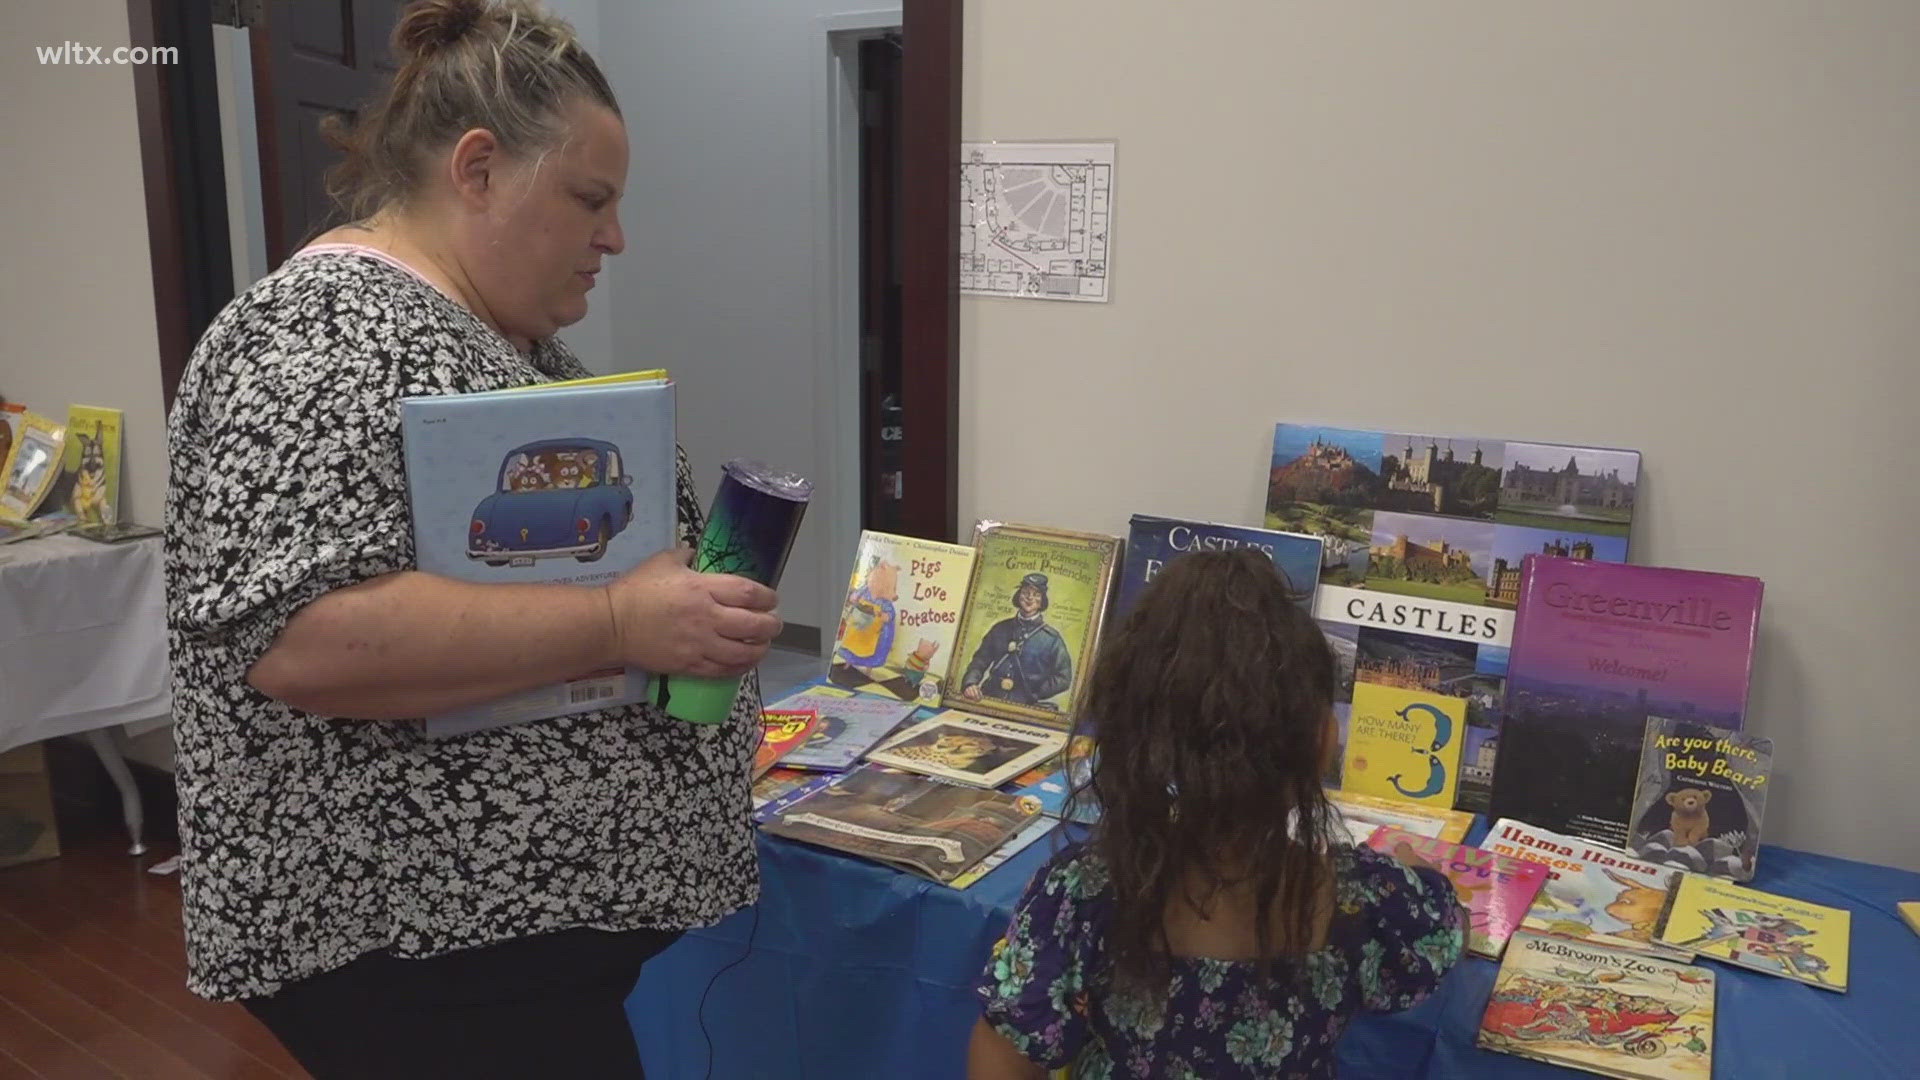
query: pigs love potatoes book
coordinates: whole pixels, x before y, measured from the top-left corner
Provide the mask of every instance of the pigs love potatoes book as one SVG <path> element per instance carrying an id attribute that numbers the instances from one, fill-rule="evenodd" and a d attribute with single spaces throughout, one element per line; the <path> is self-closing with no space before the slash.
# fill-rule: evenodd
<path id="1" fill-rule="evenodd" d="M 861 534 L 852 575 L 835 637 L 828 678 L 836 686 L 931 706 L 939 700 L 976 554 L 972 547 L 868 530 Z"/>
<path id="2" fill-rule="evenodd" d="M 604 585 L 651 556 L 671 547 L 675 539 L 675 386 L 659 372 L 622 379 L 600 379 L 482 393 L 417 397 L 400 402 L 404 455 L 418 569 L 469 582 Z M 452 735 L 575 712 L 637 704 L 645 695 L 646 673 L 616 668 L 425 720 L 428 735 Z"/>
<path id="3" fill-rule="evenodd" d="M 1622 849 L 1628 845 L 1630 817 L 1649 717 L 1657 716 L 1738 731 L 1743 725 L 1763 586 L 1758 578 L 1690 570 L 1626 565 L 1535 555 L 1524 560 L 1516 625 L 1508 662 L 1504 725 L 1492 787 L 1490 817 L 1511 819 Z"/>

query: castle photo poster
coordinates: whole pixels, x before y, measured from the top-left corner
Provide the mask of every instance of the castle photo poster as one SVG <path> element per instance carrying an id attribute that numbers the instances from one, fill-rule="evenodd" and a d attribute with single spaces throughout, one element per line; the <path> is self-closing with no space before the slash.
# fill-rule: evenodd
<path id="1" fill-rule="evenodd" d="M 1468 703 L 1455 804 L 1471 811 L 1487 808 L 1498 749 L 1506 659 L 1524 556 L 1542 554 L 1606 562 L 1625 562 L 1639 479 L 1638 452 L 1468 436 L 1282 423 L 1275 427 L 1266 483 L 1266 528 L 1319 535 L 1324 546 L 1314 612 L 1343 660 L 1343 701 L 1352 701 L 1356 686 L 1368 683 L 1459 698 Z"/>
<path id="2" fill-rule="evenodd" d="M 1071 723 L 1096 649 L 1122 544 L 1119 537 L 982 521 L 974 532 L 975 564 L 942 698 L 946 707 L 1063 728 Z"/>

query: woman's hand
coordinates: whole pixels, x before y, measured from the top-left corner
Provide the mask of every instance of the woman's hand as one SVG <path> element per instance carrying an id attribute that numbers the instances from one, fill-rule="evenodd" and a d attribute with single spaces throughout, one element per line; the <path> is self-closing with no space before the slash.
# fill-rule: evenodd
<path id="1" fill-rule="evenodd" d="M 776 612 L 777 593 L 761 584 L 737 575 L 699 573 L 690 569 L 691 549 L 682 547 L 652 557 L 604 588 L 614 648 L 621 662 L 657 674 L 726 677 L 742 675 L 759 663 L 784 624 Z"/>

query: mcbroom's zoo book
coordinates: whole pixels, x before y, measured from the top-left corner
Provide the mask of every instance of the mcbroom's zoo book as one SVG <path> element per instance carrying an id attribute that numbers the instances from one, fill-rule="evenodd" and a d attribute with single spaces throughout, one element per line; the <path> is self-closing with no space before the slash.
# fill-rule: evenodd
<path id="1" fill-rule="evenodd" d="M 603 585 L 675 543 L 675 387 L 663 372 L 643 372 L 621 379 L 544 384 L 504 391 L 408 398 L 400 402 L 405 461 L 418 568 L 462 581 Z M 645 697 L 646 673 L 615 668 L 425 720 L 428 735 L 452 735 L 571 713 L 636 704 Z"/>

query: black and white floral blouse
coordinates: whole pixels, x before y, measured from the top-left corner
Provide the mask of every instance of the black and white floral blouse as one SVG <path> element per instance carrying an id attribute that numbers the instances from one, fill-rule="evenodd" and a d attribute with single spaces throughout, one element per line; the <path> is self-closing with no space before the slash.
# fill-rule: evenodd
<path id="1" fill-rule="evenodd" d="M 357 252 L 300 255 L 238 297 L 214 322 L 193 355 L 170 416 L 166 562 L 189 988 L 215 1000 L 258 996 L 381 947 L 411 958 L 569 927 L 678 929 L 707 924 L 754 901 L 759 881 L 749 820 L 748 770 L 758 733 L 758 686 L 749 676 L 726 725 L 681 723 L 648 706 L 592 712 L 443 740 L 427 740 L 412 723 L 336 720 L 300 712 L 254 691 L 244 677 L 296 610 L 329 590 L 415 565 L 396 405 L 403 396 L 487 390 L 591 374 L 557 341 L 542 342 L 526 357 L 462 307 L 408 271 Z M 691 544 L 701 526 L 699 505 L 683 455 L 678 482 L 679 532 Z"/>

